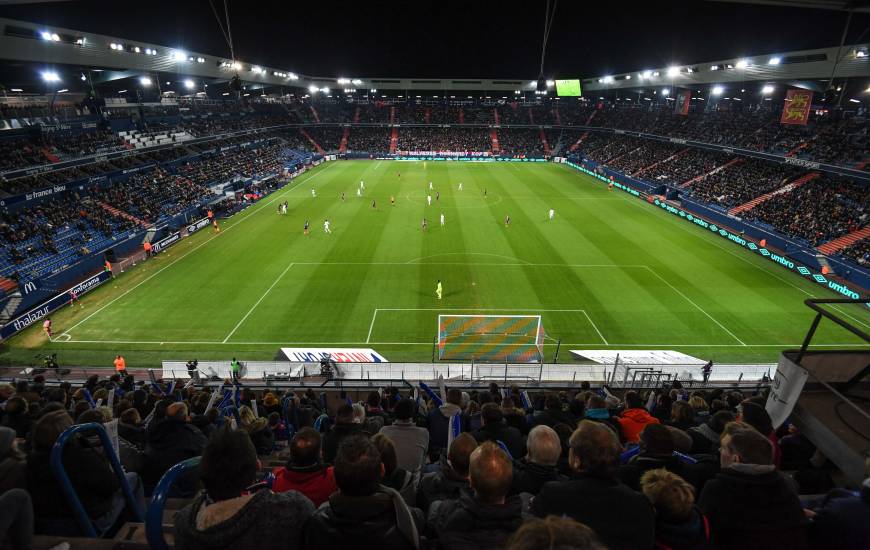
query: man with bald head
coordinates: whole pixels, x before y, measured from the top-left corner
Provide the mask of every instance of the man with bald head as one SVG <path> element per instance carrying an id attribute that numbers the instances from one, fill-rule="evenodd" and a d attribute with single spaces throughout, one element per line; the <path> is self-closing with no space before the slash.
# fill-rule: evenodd
<path id="1" fill-rule="evenodd" d="M 557 466 L 562 450 L 559 436 L 551 427 L 541 424 L 530 430 L 527 441 L 527 455 L 514 463 L 514 476 L 510 494 L 516 494 L 527 493 L 533 495 L 537 495 L 544 484 L 551 481 L 567 481 L 567 477 L 559 473 Z"/>
<path id="2" fill-rule="evenodd" d="M 645 496 L 632 490 L 618 481 L 616 475 L 619 466 L 621 447 L 615 433 L 606 425 L 584 419 L 570 437 L 569 463 L 575 476 L 568 481 L 546 483 L 531 503 L 531 513 L 542 518 L 550 515 L 567 516 L 588 526 L 596 532 L 606 546 L 612 550 L 633 548 L 652 548 L 654 543 L 654 510 Z"/>
<path id="3" fill-rule="evenodd" d="M 430 509 L 428 523 L 444 548 L 472 548 L 479 550 L 505 547 L 508 539 L 522 524 L 522 502 L 518 495 L 508 496 L 513 476 L 512 462 L 505 452 L 494 442 L 485 442 L 475 449 L 470 458 L 469 480 L 473 495 L 463 492 L 458 499 L 437 501 Z"/>
<path id="4" fill-rule="evenodd" d="M 173 402 L 167 406 L 165 418 L 146 433 L 145 460 L 145 469 L 143 476 L 146 486 L 155 486 L 166 471 L 174 465 L 189 458 L 202 455 L 208 441 L 204 434 L 195 426 L 190 423 L 189 411 L 186 402 Z M 176 485 L 180 493 L 188 493 L 192 494 L 195 490 L 195 476 L 190 476 L 193 481 L 189 486 L 185 481 L 187 477 L 181 476 L 185 479 Z"/>

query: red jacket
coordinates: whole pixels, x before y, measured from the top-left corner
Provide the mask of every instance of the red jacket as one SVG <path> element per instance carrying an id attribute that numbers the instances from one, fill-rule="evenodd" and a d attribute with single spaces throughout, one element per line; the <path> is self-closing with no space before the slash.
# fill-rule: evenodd
<path id="1" fill-rule="evenodd" d="M 273 469 L 275 479 L 272 486 L 272 490 L 277 493 L 286 492 L 292 490 L 298 491 L 306 496 L 313 502 L 315 507 L 319 507 L 323 502 L 327 501 L 330 495 L 338 490 L 335 481 L 333 467 L 325 467 L 318 464 L 306 467 L 293 467 L 289 468 L 281 467 Z"/>
<path id="2" fill-rule="evenodd" d="M 660 420 L 650 415 L 646 409 L 640 408 L 633 408 L 623 411 L 621 416 L 617 418 L 621 425 L 624 438 L 627 443 L 635 443 L 639 442 L 639 435 L 648 424 L 659 424 Z"/>

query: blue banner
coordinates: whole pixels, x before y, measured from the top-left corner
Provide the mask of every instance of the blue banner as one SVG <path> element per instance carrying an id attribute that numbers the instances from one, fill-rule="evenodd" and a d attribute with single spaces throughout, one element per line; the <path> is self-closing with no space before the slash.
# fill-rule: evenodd
<path id="1" fill-rule="evenodd" d="M 101 271 L 101 272 L 69 288 L 6 324 L 0 330 L 0 340 L 5 340 L 36 322 L 46 317 L 52 312 L 57 310 L 70 302 L 70 291 L 75 291 L 79 297 L 85 293 L 92 290 L 111 278 L 111 272 Z"/>

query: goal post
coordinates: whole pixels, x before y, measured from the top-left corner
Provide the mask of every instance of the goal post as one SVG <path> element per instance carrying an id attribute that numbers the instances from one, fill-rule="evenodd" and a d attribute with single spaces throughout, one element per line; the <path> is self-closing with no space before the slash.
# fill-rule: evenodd
<path id="1" fill-rule="evenodd" d="M 504 363 L 535 363 L 542 362 L 545 333 L 540 315 L 446 315 L 438 315 L 438 331 L 437 346 L 439 359 L 449 361 L 466 361 Z"/>

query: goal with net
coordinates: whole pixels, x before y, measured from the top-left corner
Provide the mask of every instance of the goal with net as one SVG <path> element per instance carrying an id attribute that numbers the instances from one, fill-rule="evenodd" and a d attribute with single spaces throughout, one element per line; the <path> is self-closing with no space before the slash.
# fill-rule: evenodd
<path id="1" fill-rule="evenodd" d="M 541 362 L 543 358 L 543 346 L 545 334 L 540 315 L 439 315 L 437 347 L 439 360 L 508 363 L 528 363 Z"/>

